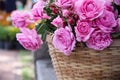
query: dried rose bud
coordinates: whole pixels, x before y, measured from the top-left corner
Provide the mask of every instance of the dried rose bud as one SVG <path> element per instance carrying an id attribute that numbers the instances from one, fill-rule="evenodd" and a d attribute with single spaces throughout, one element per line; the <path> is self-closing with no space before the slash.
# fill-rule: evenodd
<path id="1" fill-rule="evenodd" d="M 78 20 L 79 18 L 79 16 L 75 14 L 74 17 L 75 20 Z"/>
<path id="2" fill-rule="evenodd" d="M 74 22 L 73 18 L 69 18 L 71 19 L 68 19 L 68 23 L 71 25 L 73 25 L 75 21 Z"/>
<path id="3" fill-rule="evenodd" d="M 51 4 L 50 7 L 51 8 L 55 8 L 57 6 L 55 4 Z"/>
<path id="4" fill-rule="evenodd" d="M 55 8 L 51 11 L 55 14 L 56 14 L 60 11 L 59 10 Z"/>

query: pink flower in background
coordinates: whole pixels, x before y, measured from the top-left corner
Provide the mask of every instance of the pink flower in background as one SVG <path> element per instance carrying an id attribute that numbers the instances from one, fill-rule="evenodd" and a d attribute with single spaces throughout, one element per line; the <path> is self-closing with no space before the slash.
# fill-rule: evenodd
<path id="1" fill-rule="evenodd" d="M 0 20 L 4 19 L 3 18 L 2 14 L 1 16 L 0 14 Z"/>
<path id="2" fill-rule="evenodd" d="M 31 23 L 30 18 L 31 20 L 31 17 L 29 13 L 22 11 L 16 11 L 12 12 L 11 16 L 12 22 L 14 26 L 20 28 L 28 26 L 29 23 Z"/>
<path id="3" fill-rule="evenodd" d="M 103 11 L 105 12 L 97 19 L 96 18 L 96 23 L 99 28 L 104 32 L 109 33 L 114 29 L 112 28 L 116 26 L 116 22 L 114 14 L 112 12 L 105 10 L 107 11 Z"/>
<path id="4" fill-rule="evenodd" d="M 89 39 L 91 35 L 94 30 L 95 29 L 91 27 L 89 23 L 85 21 L 80 21 L 80 19 L 77 23 L 77 26 L 75 27 L 76 37 L 77 41 L 81 41 L 85 42 Z"/>
<path id="5" fill-rule="evenodd" d="M 62 52 L 64 52 L 65 55 L 70 55 L 70 52 L 74 49 L 76 41 L 75 42 L 75 38 L 73 34 L 69 29 L 64 28 L 60 28 L 56 30 L 54 34 L 53 40 L 52 44 L 53 42 L 54 47 L 58 49 Z"/>
<path id="6" fill-rule="evenodd" d="M 114 0 L 115 4 L 120 5 L 120 0 Z"/>
<path id="7" fill-rule="evenodd" d="M 41 44 L 43 43 L 41 39 L 39 37 L 35 29 L 30 30 L 26 28 L 21 28 L 21 32 L 23 33 L 18 33 L 16 36 L 16 37 L 19 42 L 25 49 L 34 51 L 40 48 Z"/>
<path id="8" fill-rule="evenodd" d="M 60 18 L 60 16 L 56 17 L 51 23 L 52 24 L 58 28 L 63 27 L 64 27 L 64 22 L 62 18 Z"/>
<path id="9" fill-rule="evenodd" d="M 67 9 L 73 7 L 73 3 L 72 0 L 57 0 L 56 3 L 56 5 L 62 8 Z"/>
<path id="10" fill-rule="evenodd" d="M 75 9 L 77 13 L 81 19 L 88 19 L 92 20 L 99 17 L 101 14 L 102 16 L 103 11 L 105 7 L 105 0 L 80 0 L 76 1 L 75 5 Z"/>
<path id="11" fill-rule="evenodd" d="M 46 14 L 44 12 L 44 8 L 45 2 L 41 0 L 42 1 L 37 2 L 33 7 L 31 11 L 33 16 L 34 21 L 35 20 L 44 19 L 49 19 L 50 17 Z"/>
<path id="12" fill-rule="evenodd" d="M 86 43 L 88 47 L 96 50 L 102 50 L 108 47 L 108 45 L 109 47 L 112 42 L 112 40 L 110 36 L 110 33 L 105 33 L 100 30 L 98 30 L 93 33 L 92 34 L 90 38 L 87 42 L 88 43 Z"/>

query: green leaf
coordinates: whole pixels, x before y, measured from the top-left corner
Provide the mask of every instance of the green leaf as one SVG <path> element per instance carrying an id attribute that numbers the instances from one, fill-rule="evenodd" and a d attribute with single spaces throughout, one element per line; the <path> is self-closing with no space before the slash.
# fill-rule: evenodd
<path id="1" fill-rule="evenodd" d="M 41 37 L 43 41 L 44 39 L 45 41 L 47 33 L 52 31 L 51 30 L 49 27 L 48 27 L 46 23 L 42 23 L 36 26 L 36 27 L 38 34 L 41 34 L 43 36 Z"/>
<path id="2" fill-rule="evenodd" d="M 46 11 L 47 15 L 51 16 L 52 10 L 47 6 L 43 9 Z"/>
<path id="3" fill-rule="evenodd" d="M 112 34 L 112 38 L 120 38 L 120 32 L 117 32 Z"/>
<path id="4" fill-rule="evenodd" d="M 50 0 L 50 3 L 53 3 L 54 1 L 55 0 Z"/>
<path id="5" fill-rule="evenodd" d="M 41 38 L 42 38 L 43 41 L 47 40 L 46 39 L 46 37 L 48 32 L 47 31 L 43 33 Z"/>
<path id="6" fill-rule="evenodd" d="M 47 33 L 53 33 L 56 29 L 56 27 L 51 24 L 51 20 L 43 20 L 42 22 L 37 25 L 36 26 L 36 30 L 38 34 L 41 34 L 41 37 L 44 41 L 46 38 Z"/>

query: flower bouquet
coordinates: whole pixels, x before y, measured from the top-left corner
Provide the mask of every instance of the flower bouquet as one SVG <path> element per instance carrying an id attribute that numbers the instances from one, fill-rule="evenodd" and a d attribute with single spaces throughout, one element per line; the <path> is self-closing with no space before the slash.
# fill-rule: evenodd
<path id="1" fill-rule="evenodd" d="M 37 2 L 29 12 L 23 11 L 14 11 L 11 15 L 13 23 L 13 25 L 19 28 L 21 32 L 16 35 L 17 39 L 24 48 L 30 50 L 34 51 L 40 48 L 41 44 L 47 39 L 49 48 L 56 74 L 57 74 L 58 80 L 120 80 L 120 61 L 119 63 L 120 57 L 120 53 L 119 55 L 120 49 L 120 40 L 119 42 L 120 34 L 120 20 L 119 16 L 120 12 L 120 0 L 54 0 L 41 1 L 43 0 Z M 40 34 L 40 36 L 37 35 Z"/>

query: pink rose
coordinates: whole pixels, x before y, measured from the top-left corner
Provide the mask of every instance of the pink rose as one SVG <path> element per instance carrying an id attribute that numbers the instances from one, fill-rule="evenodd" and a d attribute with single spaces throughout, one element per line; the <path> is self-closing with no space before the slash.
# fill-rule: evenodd
<path id="1" fill-rule="evenodd" d="M 54 34 L 53 40 L 52 44 L 53 42 L 54 47 L 58 49 L 62 52 L 64 52 L 65 55 L 70 55 L 70 52 L 74 49 L 75 45 L 76 42 L 73 34 L 69 29 L 64 28 L 60 28 L 56 30 Z"/>
<path id="2" fill-rule="evenodd" d="M 62 11 L 63 16 L 69 18 L 67 17 L 72 16 L 70 15 L 71 13 L 69 10 L 65 9 L 63 10 Z"/>
<path id="3" fill-rule="evenodd" d="M 115 4 L 120 5 L 120 0 L 114 0 Z"/>
<path id="4" fill-rule="evenodd" d="M 114 5 L 113 7 L 112 4 L 113 0 L 106 0 L 106 5 L 105 3 L 106 8 L 105 9 L 111 12 L 113 12 L 113 13 L 117 19 L 118 13 L 118 11 L 114 9 Z"/>
<path id="5" fill-rule="evenodd" d="M 112 5 L 111 7 L 113 0 L 106 0 L 106 4 L 105 5 L 107 10 L 110 11 L 114 11 L 114 7 Z"/>
<path id="6" fill-rule="evenodd" d="M 106 3 L 111 5 L 113 1 L 114 0 L 106 0 Z"/>
<path id="7" fill-rule="evenodd" d="M 33 16 L 34 21 L 35 20 L 44 19 L 49 19 L 50 17 L 46 14 L 44 12 L 44 8 L 45 2 L 41 0 L 42 1 L 37 2 L 33 7 L 31 11 Z"/>
<path id="8" fill-rule="evenodd" d="M 89 40 L 86 42 L 88 43 L 86 43 L 88 47 L 96 50 L 102 50 L 108 47 L 108 45 L 109 47 L 112 42 L 112 40 L 109 33 L 105 33 L 100 30 L 96 30 L 91 36 Z"/>
<path id="9" fill-rule="evenodd" d="M 120 32 L 120 18 L 118 18 L 117 21 L 116 32 Z"/>
<path id="10" fill-rule="evenodd" d="M 61 27 L 64 27 L 64 22 L 62 18 L 60 18 L 60 16 L 57 17 L 50 23 L 59 28 Z"/>
<path id="11" fill-rule="evenodd" d="M 72 0 L 57 0 L 56 3 L 56 5 L 62 8 L 67 9 L 72 7 L 73 5 L 73 4 Z"/>
<path id="12" fill-rule="evenodd" d="M 112 28 L 116 26 L 116 22 L 114 14 L 112 12 L 105 10 L 107 11 L 104 11 L 103 15 L 101 15 L 97 20 L 96 18 L 96 23 L 99 28 L 104 32 L 109 33 L 114 29 Z"/>
<path id="13" fill-rule="evenodd" d="M 91 35 L 94 30 L 95 29 L 91 27 L 89 23 L 85 21 L 80 21 L 80 19 L 77 23 L 77 27 L 76 25 L 75 29 L 77 41 L 81 41 L 85 42 L 89 39 Z"/>
<path id="14" fill-rule="evenodd" d="M 31 23 L 30 18 L 31 20 L 31 17 L 29 13 L 22 11 L 16 11 L 12 12 L 11 16 L 12 22 L 14 26 L 20 28 L 28 26 L 29 23 Z"/>
<path id="15" fill-rule="evenodd" d="M 17 39 L 20 43 L 25 49 L 34 51 L 40 48 L 40 47 L 43 42 L 42 41 L 37 34 L 36 30 L 34 29 L 30 30 L 26 28 L 21 28 L 21 32 L 23 33 L 18 33 L 16 36 Z"/>
<path id="16" fill-rule="evenodd" d="M 88 19 L 92 20 L 99 17 L 101 14 L 102 16 L 103 11 L 105 7 L 105 0 L 80 0 L 76 1 L 75 5 L 75 9 L 77 13 L 81 19 Z"/>

